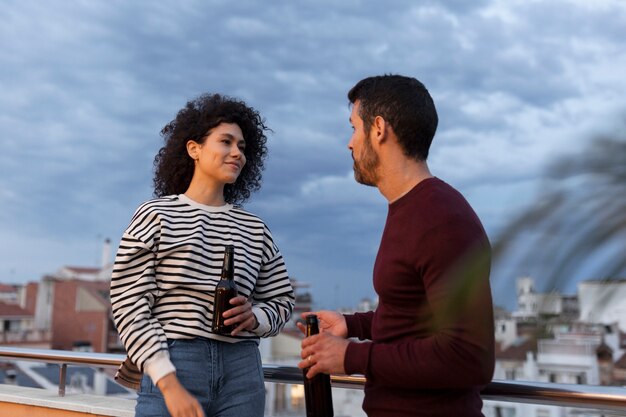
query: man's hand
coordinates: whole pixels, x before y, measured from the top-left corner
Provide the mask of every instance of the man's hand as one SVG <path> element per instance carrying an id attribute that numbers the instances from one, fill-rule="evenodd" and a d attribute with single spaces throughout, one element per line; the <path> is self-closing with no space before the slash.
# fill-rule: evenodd
<path id="1" fill-rule="evenodd" d="M 328 333 L 343 338 L 347 338 L 347 326 L 345 318 L 342 314 L 335 311 L 325 311 L 309 312 L 305 312 L 301 314 L 301 317 L 306 320 L 306 316 L 313 314 L 318 316 L 320 333 Z M 298 328 L 306 335 L 306 329 L 305 325 L 301 323 L 297 323 Z"/>
<path id="2" fill-rule="evenodd" d="M 158 380 L 157 385 L 164 397 L 166 406 L 172 417 L 205 417 L 204 413 L 197 399 L 190 394 L 180 383 L 174 373 L 171 373 Z"/>
<path id="3" fill-rule="evenodd" d="M 230 304 L 236 306 L 224 312 L 223 316 L 225 325 L 238 324 L 238 325 L 231 333 L 232 337 L 244 330 L 253 330 L 259 325 L 256 317 L 252 311 L 252 305 L 245 296 L 238 296 L 230 299 Z"/>
<path id="4" fill-rule="evenodd" d="M 342 337 L 332 335 L 331 332 L 325 332 L 305 338 L 302 342 L 302 347 L 301 356 L 303 360 L 297 364 L 300 369 L 311 367 L 305 376 L 309 379 L 320 373 L 333 374 L 345 374 L 344 363 L 345 355 L 349 341 Z"/>

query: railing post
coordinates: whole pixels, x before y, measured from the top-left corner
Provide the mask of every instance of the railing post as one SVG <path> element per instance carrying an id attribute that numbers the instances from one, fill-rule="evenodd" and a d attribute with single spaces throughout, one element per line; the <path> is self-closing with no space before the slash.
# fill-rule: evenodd
<path id="1" fill-rule="evenodd" d="M 67 364 L 64 363 L 60 365 L 60 371 L 59 386 L 59 390 L 58 392 L 60 397 L 64 397 L 65 395 L 66 376 L 67 372 Z"/>

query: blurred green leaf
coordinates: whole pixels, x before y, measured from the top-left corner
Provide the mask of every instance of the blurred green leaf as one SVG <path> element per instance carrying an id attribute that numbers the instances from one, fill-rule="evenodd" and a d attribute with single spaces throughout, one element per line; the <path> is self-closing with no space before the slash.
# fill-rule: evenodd
<path id="1" fill-rule="evenodd" d="M 494 262 L 509 262 L 520 272 L 532 269 L 545 271 L 546 276 L 534 277 L 545 283 L 547 288 L 561 288 L 581 272 L 587 270 L 585 279 L 615 279 L 626 272 L 626 128 L 611 137 L 598 137 L 577 155 L 564 157 L 556 161 L 549 167 L 543 189 L 536 201 L 509 223 L 494 241 Z"/>

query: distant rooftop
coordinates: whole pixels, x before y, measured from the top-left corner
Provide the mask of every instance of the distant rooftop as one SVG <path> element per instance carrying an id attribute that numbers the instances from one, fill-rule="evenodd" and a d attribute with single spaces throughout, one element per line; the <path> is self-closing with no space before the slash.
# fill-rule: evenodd
<path id="1" fill-rule="evenodd" d="M 497 344 L 495 353 L 496 359 L 501 360 L 526 361 L 527 352 L 537 352 L 537 339 L 532 337 L 524 336 L 520 336 L 510 345 L 503 349 L 501 349 L 501 345 Z"/>
<path id="2" fill-rule="evenodd" d="M 12 285 L 11 285 L 0 283 L 0 293 L 14 293 L 16 292 L 16 288 Z"/>
<path id="3" fill-rule="evenodd" d="M 93 274 L 97 273 L 102 270 L 100 269 L 102 268 L 92 267 L 88 267 L 70 266 L 66 266 L 62 268 L 78 274 Z"/>
<path id="4" fill-rule="evenodd" d="M 8 304 L 0 301 L 0 317 L 31 317 L 34 315 L 16 304 Z"/>

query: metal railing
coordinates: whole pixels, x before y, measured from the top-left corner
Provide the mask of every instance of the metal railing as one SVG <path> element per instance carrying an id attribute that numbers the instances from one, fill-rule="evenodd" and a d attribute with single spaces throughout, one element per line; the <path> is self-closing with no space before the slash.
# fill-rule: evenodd
<path id="1" fill-rule="evenodd" d="M 539 404 L 566 407 L 589 408 L 594 409 L 626 412 L 626 388 L 586 385 L 509 381 L 494 380 L 483 389 L 481 393 L 482 399 L 507 402 Z M 76 365 L 91 366 L 99 368 L 117 368 L 124 359 L 125 355 L 86 352 L 0 347 L 0 360 L 22 360 L 58 364 L 60 368 L 59 396 L 63 396 L 65 392 L 66 371 L 68 365 Z M 302 371 L 296 367 L 280 366 L 268 364 L 263 364 L 265 379 L 270 382 L 278 383 L 297 384 L 303 384 Z M 365 378 L 361 376 L 354 376 L 332 375 L 331 380 L 334 387 L 363 389 Z"/>

